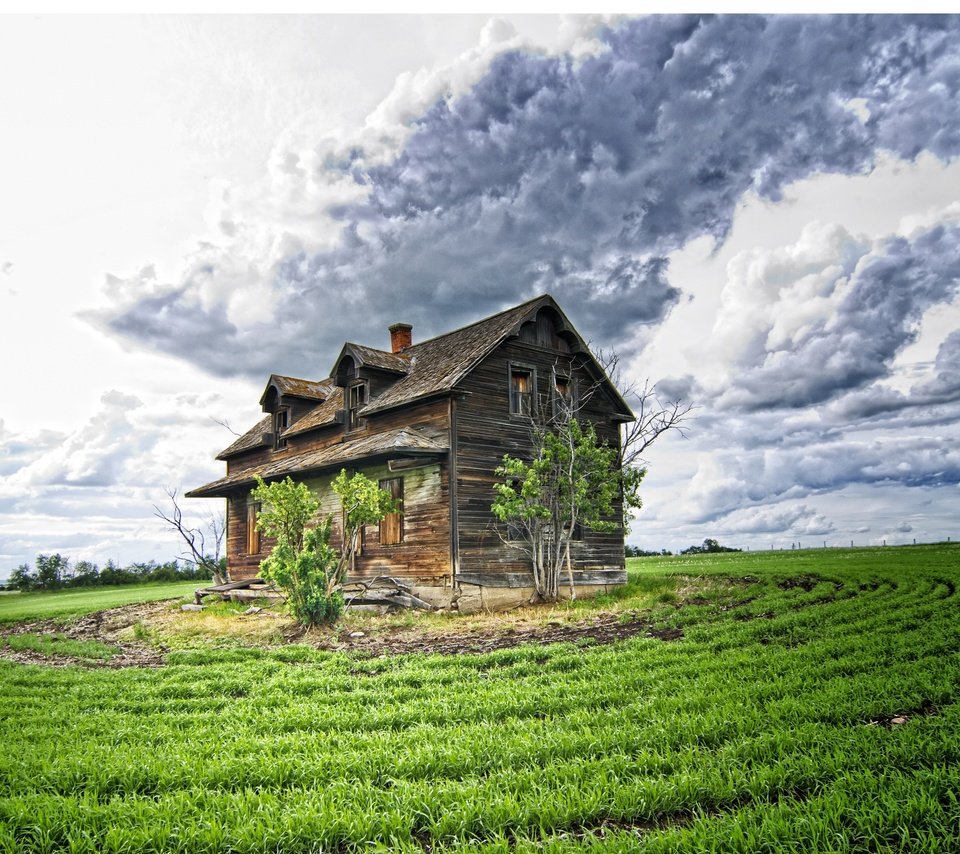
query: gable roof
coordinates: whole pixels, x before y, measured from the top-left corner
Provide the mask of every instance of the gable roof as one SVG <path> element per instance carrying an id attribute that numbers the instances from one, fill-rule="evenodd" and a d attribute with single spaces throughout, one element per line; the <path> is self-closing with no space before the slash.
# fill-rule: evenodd
<path id="1" fill-rule="evenodd" d="M 632 420 L 634 414 L 551 295 L 544 294 L 519 305 L 450 332 L 410 346 L 397 354 L 352 343 L 345 343 L 334 365 L 334 373 L 344 355 L 349 355 L 362 365 L 399 374 L 398 379 L 359 412 L 362 417 L 451 391 L 490 353 L 545 306 L 551 308 L 562 318 L 565 330 L 576 338 L 581 352 L 614 401 L 622 418 Z M 343 405 L 343 389 L 337 386 L 335 376 L 316 383 L 273 374 L 267 388 L 273 383 L 303 390 L 313 389 L 319 404 L 285 430 L 282 437 L 297 435 L 334 424 Z M 267 441 L 250 434 L 269 432 L 271 424 L 262 422 L 217 456 L 221 460 L 248 449 L 262 446 Z"/>
<path id="2" fill-rule="evenodd" d="M 244 452 L 271 444 L 272 416 L 268 415 L 216 456 L 216 460 L 224 460 Z"/>
<path id="3" fill-rule="evenodd" d="M 296 421 L 282 433 L 283 438 L 299 434 L 337 422 L 337 413 L 343 409 L 343 389 L 338 387 L 334 386 L 329 396 L 324 402 Z"/>
<path id="4" fill-rule="evenodd" d="M 485 356 L 522 323 L 525 318 L 546 299 L 553 304 L 551 297 L 540 297 L 456 330 L 406 348 L 403 353 L 411 360 L 407 374 L 365 407 L 360 414 L 367 415 L 450 390 Z"/>
<path id="5" fill-rule="evenodd" d="M 410 367 L 410 357 L 405 353 L 394 353 L 350 342 L 346 342 L 343 347 L 334 365 L 338 365 L 345 354 L 353 356 L 360 365 L 399 374 L 406 374 Z"/>
<path id="6" fill-rule="evenodd" d="M 280 395 L 300 398 L 322 402 L 328 397 L 334 385 L 332 380 L 314 381 L 281 375 L 271 374 L 260 400 L 261 407 L 271 386 L 276 387 Z"/>
<path id="7" fill-rule="evenodd" d="M 410 359 L 408 373 L 360 411 L 362 417 L 451 390 L 509 336 L 517 333 L 522 325 L 542 308 L 551 307 L 563 320 L 567 331 L 575 336 L 581 350 L 622 410 L 620 414 L 629 420 L 633 420 L 633 413 L 553 298 L 547 293 L 529 301 L 456 330 L 408 347 L 402 353 Z"/>

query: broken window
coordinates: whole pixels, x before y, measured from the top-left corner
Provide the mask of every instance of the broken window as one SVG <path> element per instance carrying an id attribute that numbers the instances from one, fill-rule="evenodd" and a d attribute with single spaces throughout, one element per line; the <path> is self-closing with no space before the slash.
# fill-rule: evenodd
<path id="1" fill-rule="evenodd" d="M 531 369 L 511 366 L 510 371 L 510 414 L 530 416 L 533 412 L 534 374 Z"/>
<path id="2" fill-rule="evenodd" d="M 569 375 L 554 369 L 553 398 L 553 418 L 565 418 L 574 414 L 577 406 L 575 380 Z"/>
<path id="3" fill-rule="evenodd" d="M 358 412 L 368 401 L 368 390 L 366 382 L 362 382 L 348 387 L 346 396 L 347 402 L 347 418 L 346 429 L 351 430 L 357 428 L 359 419 Z"/>

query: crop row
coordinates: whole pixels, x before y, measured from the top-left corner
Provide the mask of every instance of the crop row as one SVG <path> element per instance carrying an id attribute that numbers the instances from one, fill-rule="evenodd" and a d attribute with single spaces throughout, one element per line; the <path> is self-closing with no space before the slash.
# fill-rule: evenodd
<path id="1" fill-rule="evenodd" d="M 524 646 L 476 656 L 413 656 L 366 660 L 299 647 L 276 650 L 186 650 L 160 670 L 47 669 L 0 662 L 0 851 L 302 851 L 319 850 L 620 851 L 943 850 L 960 837 L 960 704 L 960 606 L 948 564 L 938 552 L 928 568 L 887 566 L 867 552 L 846 564 L 830 552 L 831 564 L 764 564 L 755 556 L 706 564 L 704 573 L 729 575 L 725 594 L 665 604 L 644 618 L 683 631 L 682 639 L 668 642 L 640 637 L 610 645 Z"/>

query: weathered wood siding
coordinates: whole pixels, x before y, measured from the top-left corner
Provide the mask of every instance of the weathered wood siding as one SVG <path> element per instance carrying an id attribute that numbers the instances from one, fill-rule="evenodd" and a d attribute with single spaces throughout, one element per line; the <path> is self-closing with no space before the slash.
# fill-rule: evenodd
<path id="1" fill-rule="evenodd" d="M 386 464 L 355 469 L 375 481 L 403 477 L 403 502 L 402 543 L 380 545 L 380 525 L 365 526 L 362 553 L 357 559 L 353 574 L 358 577 L 387 575 L 408 579 L 422 586 L 445 585 L 451 582 L 448 467 L 444 461 L 391 473 Z M 339 498 L 329 486 L 335 474 L 306 479 L 306 484 L 321 498 L 321 513 L 333 517 L 331 543 L 338 547 L 342 540 L 342 512 Z"/>
<path id="2" fill-rule="evenodd" d="M 494 499 L 495 470 L 505 454 L 529 459 L 531 451 L 529 418 L 509 414 L 510 365 L 534 369 L 537 405 L 552 407 L 553 369 L 570 365 L 571 355 L 512 339 L 504 343 L 471 372 L 457 387 L 466 394 L 456 402 L 456 443 L 459 574 L 464 580 L 508 587 L 530 584 L 529 558 L 520 551 L 502 541 L 490 506 Z M 577 583 L 592 584 L 615 583 L 624 579 L 623 531 L 607 534 L 584 531 L 582 541 L 573 541 L 571 551 Z M 605 393 L 599 390 L 585 404 L 582 417 L 593 422 L 599 436 L 613 446 L 619 442 L 619 426 L 609 419 L 612 407 Z M 581 399 L 595 382 L 584 368 L 574 372 Z"/>
<path id="3" fill-rule="evenodd" d="M 367 549 L 357 569 L 360 575 L 388 574 L 413 579 L 441 579 L 438 583 L 449 583 L 452 574 L 449 508 L 450 497 L 446 463 L 434 463 L 430 466 L 394 473 L 389 472 L 385 463 L 374 467 L 355 467 L 374 479 L 404 476 L 405 502 L 409 515 L 404 518 L 404 543 L 380 547 L 378 527 L 370 525 L 366 532 Z M 228 474 L 235 474 L 270 461 L 293 457 L 302 452 L 331 446 L 343 441 L 399 427 L 413 427 L 445 444 L 449 441 L 449 406 L 447 400 L 433 400 L 361 419 L 356 429 L 345 434 L 343 424 L 332 424 L 309 433 L 291 436 L 285 449 L 260 448 L 229 459 L 227 463 Z M 228 572 L 232 581 L 255 577 L 259 571 L 259 562 L 269 554 L 272 543 L 262 536 L 260 554 L 248 555 L 246 551 L 248 488 L 231 493 L 227 501 L 227 544 Z M 334 514 L 336 537 L 340 533 L 339 505 L 328 485 L 340 469 L 326 476 L 301 476 L 325 501 L 321 512 Z"/>
<path id="4" fill-rule="evenodd" d="M 274 541 L 261 535 L 260 540 L 260 552 L 255 555 L 247 555 L 247 509 L 249 501 L 249 490 L 242 490 L 234 493 L 227 499 L 227 541 L 226 552 L 228 563 L 228 574 L 231 581 L 237 581 L 256 577 L 259 572 L 259 563 L 269 554 Z"/>

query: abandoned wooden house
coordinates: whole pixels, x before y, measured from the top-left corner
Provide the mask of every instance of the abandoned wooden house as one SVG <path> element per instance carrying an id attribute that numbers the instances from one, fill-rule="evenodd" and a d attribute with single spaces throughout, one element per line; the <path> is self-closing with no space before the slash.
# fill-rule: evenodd
<path id="1" fill-rule="evenodd" d="M 265 418 L 216 457 L 227 464 L 226 476 L 186 493 L 191 497 L 224 497 L 227 502 L 227 558 L 231 582 L 254 577 L 271 544 L 254 527 L 258 508 L 249 495 L 256 475 L 269 482 L 289 475 L 308 484 L 322 500 L 321 512 L 333 514 L 335 538 L 339 511 L 330 482 L 342 468 L 367 474 L 401 501 L 401 510 L 364 529 L 356 566 L 358 577 L 388 575 L 407 582 L 419 597 L 440 606 L 457 596 L 461 608 L 498 607 L 529 597 L 533 589 L 529 559 L 497 529 L 491 507 L 494 497 L 495 470 L 505 454 L 530 456 L 530 418 L 559 399 L 583 397 L 578 416 L 593 422 L 599 436 L 612 445 L 620 443 L 620 423 L 634 419 L 631 411 L 553 298 L 545 295 L 454 331 L 419 343 L 412 342 L 412 326 L 400 323 L 390 326 L 390 351 L 345 343 L 328 378 L 318 381 L 271 375 L 260 401 Z M 626 581 L 622 532 L 604 533 L 578 530 L 572 553 L 578 595 L 601 591 Z"/>

